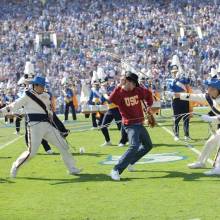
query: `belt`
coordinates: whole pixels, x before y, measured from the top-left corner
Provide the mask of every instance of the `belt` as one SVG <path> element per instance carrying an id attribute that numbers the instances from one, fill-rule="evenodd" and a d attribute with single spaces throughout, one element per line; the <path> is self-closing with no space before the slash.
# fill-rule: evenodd
<path id="1" fill-rule="evenodd" d="M 48 115 L 44 114 L 27 114 L 26 117 L 27 121 L 30 122 L 49 122 L 49 120 Z"/>

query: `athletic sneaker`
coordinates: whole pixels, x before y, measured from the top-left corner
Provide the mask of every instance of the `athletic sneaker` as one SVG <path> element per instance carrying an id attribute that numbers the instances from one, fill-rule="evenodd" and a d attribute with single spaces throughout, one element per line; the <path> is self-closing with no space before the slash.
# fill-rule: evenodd
<path id="1" fill-rule="evenodd" d="M 127 168 L 129 172 L 133 172 L 136 171 L 134 165 L 129 164 Z"/>
<path id="2" fill-rule="evenodd" d="M 186 141 L 190 141 L 192 139 L 188 136 L 185 136 L 184 139 Z"/>
<path id="3" fill-rule="evenodd" d="M 17 168 L 15 164 L 16 163 L 13 163 L 10 171 L 10 177 L 12 178 L 16 178 L 17 172 Z"/>
<path id="4" fill-rule="evenodd" d="M 208 176 L 215 175 L 220 175 L 220 168 L 214 168 L 208 171 L 207 171 L 203 173 Z"/>
<path id="5" fill-rule="evenodd" d="M 174 136 L 174 141 L 179 141 L 179 137 L 178 136 Z"/>
<path id="6" fill-rule="evenodd" d="M 51 155 L 54 153 L 51 149 L 45 152 L 48 154 Z"/>
<path id="7" fill-rule="evenodd" d="M 69 174 L 71 175 L 75 175 L 80 173 L 81 171 L 82 173 L 82 169 L 76 168 L 72 168 L 70 172 L 69 170 Z"/>
<path id="8" fill-rule="evenodd" d="M 90 131 L 91 130 L 95 130 L 99 128 L 95 127 L 91 127 Z"/>
<path id="9" fill-rule="evenodd" d="M 122 143 L 119 143 L 118 146 L 120 147 L 124 147 L 126 145 Z"/>
<path id="10" fill-rule="evenodd" d="M 14 131 L 16 132 L 12 133 L 18 136 L 20 135 L 20 132 L 18 131 Z"/>
<path id="11" fill-rule="evenodd" d="M 113 169 L 112 170 L 110 174 L 111 179 L 116 181 L 120 181 L 120 176 L 118 171 Z"/>
<path id="12" fill-rule="evenodd" d="M 103 147 L 108 146 L 112 146 L 112 143 L 110 141 L 106 142 L 106 141 L 100 146 Z"/>
<path id="13" fill-rule="evenodd" d="M 201 162 L 198 161 L 190 164 L 188 164 L 188 166 L 190 169 L 194 169 L 205 168 L 205 164 Z"/>

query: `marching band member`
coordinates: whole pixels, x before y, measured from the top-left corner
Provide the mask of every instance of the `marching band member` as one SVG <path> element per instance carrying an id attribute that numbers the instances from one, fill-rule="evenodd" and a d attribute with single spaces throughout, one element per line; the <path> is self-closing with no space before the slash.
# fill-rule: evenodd
<path id="1" fill-rule="evenodd" d="M 66 85 L 64 85 L 63 94 L 64 94 L 65 106 L 65 111 L 64 115 L 65 117 L 64 122 L 67 122 L 68 120 L 69 108 L 71 108 L 72 112 L 72 116 L 73 120 L 74 120 L 78 119 L 76 118 L 76 114 L 75 107 L 73 103 L 73 99 L 74 93 L 73 95 L 73 90 Z"/>
<path id="2" fill-rule="evenodd" d="M 18 82 L 18 86 L 20 86 L 20 89 L 18 93 L 18 98 L 24 97 L 25 91 L 28 91 L 30 86 L 30 83 L 33 79 L 32 75 L 24 74 Z M 19 134 L 20 132 L 20 130 L 21 122 L 24 114 L 23 109 L 19 109 L 19 114 L 17 111 L 15 115 L 16 115 L 15 126 L 16 124 L 16 133 Z M 51 155 L 52 154 L 54 153 L 49 144 L 45 139 L 44 140 L 43 138 L 41 143 L 46 153 Z M 27 147 L 28 145 L 28 136 L 27 127 L 27 123 L 25 120 L 25 140 Z"/>
<path id="3" fill-rule="evenodd" d="M 156 102 L 160 101 L 160 95 L 159 82 L 158 80 L 154 80 L 156 81 L 154 85 L 151 78 L 147 78 L 147 79 L 143 76 L 141 76 L 140 81 L 140 85 L 148 89 L 152 92 L 153 97 L 153 101 Z M 158 115 L 160 111 L 158 108 L 155 110 L 152 109 L 152 113 Z"/>
<path id="4" fill-rule="evenodd" d="M 80 103 L 82 106 L 86 104 L 87 103 L 88 103 L 90 92 L 90 81 L 85 79 L 81 81 L 81 86 L 82 84 L 80 98 Z M 90 114 L 85 114 L 85 118 L 89 118 Z"/>
<path id="5" fill-rule="evenodd" d="M 88 104 L 93 105 L 100 105 L 102 101 L 101 98 L 102 100 L 102 94 L 100 92 L 100 83 L 97 79 L 92 82 L 92 87 L 90 92 Z M 94 129 L 101 125 L 103 117 L 103 114 L 98 112 L 96 113 L 92 113 L 92 123 L 93 129 Z M 96 121 L 96 120 L 98 119 L 98 125 Z"/>
<path id="6" fill-rule="evenodd" d="M 154 101 L 153 100 L 152 93 L 148 90 L 142 87 L 139 87 L 138 79 L 137 75 L 127 70 L 125 77 L 122 78 L 120 83 L 118 87 L 117 86 L 110 96 L 109 100 L 118 106 L 120 112 L 122 116 L 122 122 L 126 132 L 127 133 L 130 146 L 126 152 L 122 156 L 119 160 L 118 164 L 114 167 L 110 174 L 112 179 L 118 181 L 120 180 L 120 174 L 128 167 L 130 171 L 133 170 L 132 164 L 133 165 L 141 158 L 146 154 L 152 149 L 152 144 L 151 139 L 147 131 L 143 125 L 144 120 L 144 116 L 142 106 L 142 101 L 145 100 L 148 106 L 148 112 Z"/>
<path id="7" fill-rule="evenodd" d="M 202 102 L 207 101 L 208 104 L 211 109 L 212 113 L 216 116 L 202 115 L 201 119 L 202 118 L 205 122 L 215 122 L 219 124 L 220 122 L 220 80 L 216 78 L 213 78 L 208 80 L 204 83 L 208 86 L 208 93 L 204 94 L 190 94 L 184 93 L 176 94 L 174 95 L 182 100 L 189 100 Z M 199 157 L 197 162 L 188 165 L 188 167 L 192 169 L 199 168 L 204 168 L 205 164 L 209 157 L 211 153 L 215 148 L 219 146 L 220 142 L 220 129 L 218 129 L 207 141 Z M 212 170 L 205 172 L 206 175 L 220 175 L 220 153 L 217 157 L 216 161 Z"/>
<path id="8" fill-rule="evenodd" d="M 104 115 L 101 127 L 101 130 L 105 138 L 105 143 L 100 146 L 111 146 L 112 144 L 110 140 L 109 132 L 108 131 L 108 127 L 113 120 L 115 120 L 118 128 L 121 132 L 121 138 L 119 144 L 120 147 L 124 146 L 126 144 L 127 140 L 127 135 L 125 131 L 121 125 L 121 115 L 119 111 L 118 106 L 113 103 L 109 101 L 109 96 L 113 91 L 115 87 L 115 85 L 108 85 L 106 81 L 103 81 L 101 86 L 102 92 L 102 104 L 103 104 L 107 103 L 108 107 L 108 111 Z"/>
<path id="9" fill-rule="evenodd" d="M 187 140 L 190 138 L 189 135 L 189 117 L 188 113 L 190 112 L 189 107 L 189 101 L 185 100 L 181 100 L 177 97 L 173 97 L 172 101 L 172 105 L 174 117 L 174 136 L 175 134 L 174 140 L 177 141 L 179 140 L 179 124 L 182 118 L 183 120 L 183 126 L 184 130 L 185 140 Z M 173 59 L 175 61 L 171 62 L 173 63 L 171 73 L 173 74 L 173 78 L 169 81 L 168 87 L 170 91 L 175 93 L 186 92 L 188 91 L 188 87 L 189 81 L 187 78 L 183 77 L 180 76 L 181 66 L 180 66 L 178 57 L 175 55 Z"/>
<path id="10" fill-rule="evenodd" d="M 19 168 L 26 162 L 33 157 L 34 157 L 37 152 L 41 142 L 43 138 L 51 143 L 56 146 L 59 150 L 61 154 L 63 160 L 70 174 L 74 175 L 80 173 L 80 169 L 76 168 L 74 161 L 71 155 L 68 150 L 68 145 L 65 140 L 60 133 L 58 129 L 53 126 L 53 114 L 51 110 L 51 103 L 50 98 L 48 94 L 44 92 L 45 82 L 45 78 L 38 76 L 36 76 L 32 82 L 33 86 L 33 89 L 26 91 L 24 96 L 19 99 L 11 104 L 0 110 L 0 113 L 7 114 L 22 108 L 23 107 L 26 115 L 27 121 L 28 143 L 28 149 L 21 154 L 13 164 L 10 173 L 12 177 L 16 177 Z"/>

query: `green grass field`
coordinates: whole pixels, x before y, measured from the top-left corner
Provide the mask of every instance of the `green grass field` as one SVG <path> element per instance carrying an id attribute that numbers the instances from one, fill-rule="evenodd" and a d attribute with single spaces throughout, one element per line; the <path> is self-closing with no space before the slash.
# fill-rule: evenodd
<path id="1" fill-rule="evenodd" d="M 182 142 L 174 142 L 172 136 L 164 128 L 171 130 L 172 120 L 168 118 L 158 118 L 160 125 L 152 129 L 148 128 L 155 148 L 150 152 L 151 157 L 142 160 L 143 164 L 136 165 L 137 172 L 124 171 L 120 182 L 113 182 L 108 175 L 113 166 L 102 163 L 112 156 L 121 156 L 127 147 L 118 148 L 119 133 L 114 126 L 110 128 L 111 141 L 116 146 L 108 147 L 99 147 L 104 141 L 101 131 L 86 131 L 92 120 L 81 117 L 79 121 L 73 124 L 68 124 L 73 130 L 68 140 L 71 144 L 71 149 L 79 167 L 84 169 L 81 175 L 75 176 L 68 175 L 56 148 L 53 148 L 56 153 L 55 155 L 47 155 L 41 146 L 38 155 L 21 168 L 16 179 L 9 178 L 9 171 L 12 163 L 25 148 L 23 136 L 4 148 L 4 144 L 14 140 L 17 136 L 13 134 L 15 128 L 0 128 L 0 220 L 21 219 L 27 219 L 94 220 L 114 219 L 119 220 L 152 220 L 175 219 L 188 220 L 192 219 L 209 220 L 220 219 L 219 209 L 220 199 L 219 194 L 220 190 L 219 177 L 207 177 L 203 174 L 204 170 L 191 170 L 187 168 L 187 163 L 193 162 L 198 156 Z M 204 138 L 208 138 L 208 126 L 196 117 L 192 120 L 190 128 L 192 140 L 190 144 L 200 151 L 204 142 Z M 175 156 L 180 159 L 170 162 L 160 162 L 167 155 Z M 79 147 L 84 147 L 86 152 L 79 155 Z M 169 112 L 164 111 L 163 115 L 168 116 Z M 154 163 L 156 157 L 158 163 Z M 209 168 L 212 164 L 207 164 Z M 158 159 L 158 153 L 161 158 Z"/>

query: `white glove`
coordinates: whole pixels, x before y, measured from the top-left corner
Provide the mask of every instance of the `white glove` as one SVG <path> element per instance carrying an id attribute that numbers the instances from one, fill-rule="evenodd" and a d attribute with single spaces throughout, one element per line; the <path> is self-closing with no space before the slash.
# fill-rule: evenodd
<path id="1" fill-rule="evenodd" d="M 203 121 L 208 122 L 219 122 L 219 120 L 218 116 L 212 116 L 206 115 L 202 115 L 201 118 Z"/>

